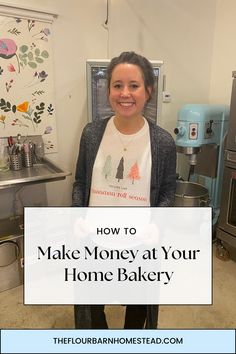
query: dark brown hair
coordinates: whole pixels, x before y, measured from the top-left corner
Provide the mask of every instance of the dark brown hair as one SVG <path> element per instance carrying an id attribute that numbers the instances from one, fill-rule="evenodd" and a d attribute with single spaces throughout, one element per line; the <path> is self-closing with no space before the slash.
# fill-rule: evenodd
<path id="1" fill-rule="evenodd" d="M 141 69 L 142 74 L 146 91 L 149 95 L 149 101 L 151 97 L 153 92 L 154 92 L 155 78 L 152 65 L 151 64 L 146 58 L 132 51 L 128 52 L 123 52 L 117 57 L 113 58 L 108 66 L 107 71 L 107 78 L 108 92 L 110 92 L 110 84 L 113 70 L 117 65 L 126 63 L 136 65 Z M 148 88 L 151 88 L 151 94 L 148 90 Z"/>

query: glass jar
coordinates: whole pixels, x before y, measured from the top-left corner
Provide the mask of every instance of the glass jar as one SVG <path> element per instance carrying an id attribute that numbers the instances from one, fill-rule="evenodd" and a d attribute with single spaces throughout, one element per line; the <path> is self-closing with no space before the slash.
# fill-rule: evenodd
<path id="1" fill-rule="evenodd" d="M 42 141 L 35 143 L 35 157 L 36 163 L 41 163 L 43 159 L 44 155 L 44 142 Z"/>
<path id="2" fill-rule="evenodd" d="M 0 171 L 8 171 L 9 169 L 10 164 L 8 151 L 8 147 L 2 144 L 0 144 Z"/>

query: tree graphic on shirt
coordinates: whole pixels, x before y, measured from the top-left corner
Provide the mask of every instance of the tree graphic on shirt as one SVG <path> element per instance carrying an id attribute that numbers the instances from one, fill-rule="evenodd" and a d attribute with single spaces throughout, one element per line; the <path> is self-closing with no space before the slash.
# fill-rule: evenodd
<path id="1" fill-rule="evenodd" d="M 131 167 L 129 174 L 128 173 L 128 178 L 132 180 L 132 184 L 134 184 L 134 180 L 139 180 L 141 178 L 139 172 L 139 168 L 137 162 Z"/>
<path id="2" fill-rule="evenodd" d="M 112 164 L 111 163 L 111 155 L 108 155 L 106 159 L 105 163 L 102 170 L 102 173 L 105 177 L 107 180 L 107 177 L 111 175 Z"/>
<path id="3" fill-rule="evenodd" d="M 119 183 L 120 179 L 123 179 L 124 165 L 124 158 L 122 157 L 117 168 L 116 179 L 117 177 Z"/>

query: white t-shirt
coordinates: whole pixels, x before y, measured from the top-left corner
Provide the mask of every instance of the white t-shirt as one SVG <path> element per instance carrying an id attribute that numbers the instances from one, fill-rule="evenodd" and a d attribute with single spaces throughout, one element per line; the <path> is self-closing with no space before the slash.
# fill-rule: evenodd
<path id="1" fill-rule="evenodd" d="M 146 119 L 143 128 L 135 134 L 129 135 L 121 134 L 116 128 L 114 124 L 114 116 L 108 122 L 96 157 L 93 169 L 90 195 L 89 206 L 150 206 L 150 191 L 151 169 L 151 154 L 149 128 Z"/>

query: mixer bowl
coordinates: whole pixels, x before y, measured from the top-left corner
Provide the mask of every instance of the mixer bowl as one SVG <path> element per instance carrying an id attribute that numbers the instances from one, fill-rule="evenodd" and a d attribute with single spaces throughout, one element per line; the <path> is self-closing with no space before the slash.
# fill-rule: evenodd
<path id="1" fill-rule="evenodd" d="M 201 184 L 185 181 L 176 181 L 175 203 L 174 205 L 177 207 L 199 207 L 208 206 L 210 202 L 208 190 L 202 185 Z"/>

